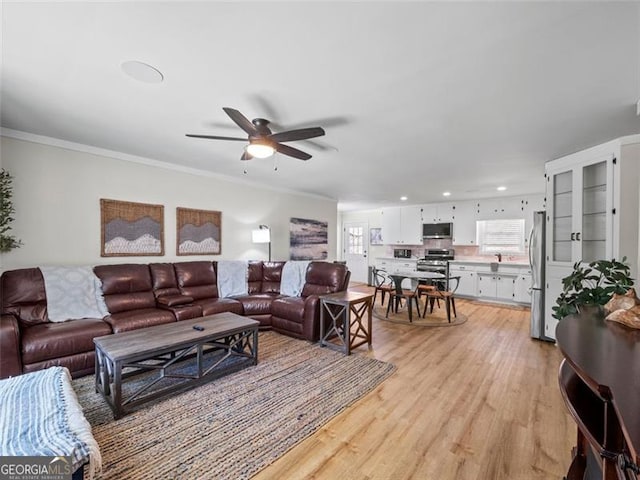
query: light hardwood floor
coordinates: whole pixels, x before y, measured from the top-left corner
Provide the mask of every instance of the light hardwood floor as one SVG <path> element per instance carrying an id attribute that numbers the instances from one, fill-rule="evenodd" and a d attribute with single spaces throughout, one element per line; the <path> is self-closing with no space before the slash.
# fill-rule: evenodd
<path id="1" fill-rule="evenodd" d="M 490 305 L 457 299 L 456 307 L 470 319 L 461 326 L 433 328 L 400 325 L 373 318 L 373 348 L 366 354 L 397 365 L 397 371 L 377 388 L 257 475 L 254 480 L 279 479 L 344 479 L 509 480 L 560 479 L 566 473 L 575 439 L 576 426 L 568 415 L 557 386 L 557 371 L 562 356 L 554 345 L 529 339 L 529 310 Z M 367 352 L 365 345 L 356 352 Z"/>

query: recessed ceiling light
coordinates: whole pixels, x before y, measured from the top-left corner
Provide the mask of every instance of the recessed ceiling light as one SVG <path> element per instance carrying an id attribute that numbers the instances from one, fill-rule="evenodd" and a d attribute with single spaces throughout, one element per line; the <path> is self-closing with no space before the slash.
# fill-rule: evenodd
<path id="1" fill-rule="evenodd" d="M 508 188 L 505 186 L 500 186 L 496 188 L 498 189 L 496 190 L 500 191 L 504 191 Z"/>
<path id="2" fill-rule="evenodd" d="M 400 198 L 401 201 L 405 201 L 409 198 L 407 196 L 403 196 L 401 197 Z"/>
<path id="3" fill-rule="evenodd" d="M 450 196 L 451 194 L 451 192 L 446 191 L 445 193 L 444 191 L 442 195 L 445 196 Z"/>
<path id="4" fill-rule="evenodd" d="M 142 62 L 136 61 L 126 61 L 121 64 L 121 68 L 127 75 L 136 80 L 146 83 L 161 83 L 164 78 L 161 72 L 155 68 Z"/>

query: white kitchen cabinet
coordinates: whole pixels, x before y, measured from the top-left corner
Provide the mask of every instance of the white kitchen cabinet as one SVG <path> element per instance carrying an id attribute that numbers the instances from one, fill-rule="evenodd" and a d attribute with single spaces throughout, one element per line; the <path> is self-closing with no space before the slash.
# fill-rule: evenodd
<path id="1" fill-rule="evenodd" d="M 385 244 L 402 245 L 422 245 L 423 241 L 422 236 L 422 219 L 421 208 L 417 206 L 387 208 L 382 210 L 382 234 Z"/>
<path id="2" fill-rule="evenodd" d="M 465 201 L 463 202 L 458 202 L 455 207 L 455 216 L 453 220 L 453 236 L 452 241 L 453 245 L 476 245 L 476 231 L 477 209 L 477 202 L 473 201 Z"/>
<path id="3" fill-rule="evenodd" d="M 484 297 L 490 298 L 494 298 L 496 293 L 496 277 L 495 273 L 491 273 L 477 272 L 477 285 L 476 296 L 481 298 Z"/>
<path id="4" fill-rule="evenodd" d="M 477 288 L 476 283 L 476 272 L 465 266 L 460 266 L 456 268 L 450 268 L 450 277 L 460 277 L 459 283 L 455 293 L 457 295 L 472 297 L 476 295 Z M 455 283 L 452 283 L 451 288 L 455 288 Z"/>
<path id="5" fill-rule="evenodd" d="M 457 212 L 456 205 L 453 203 L 438 203 L 436 204 L 428 204 L 422 206 L 422 223 L 446 223 L 453 222 Z"/>
<path id="6" fill-rule="evenodd" d="M 524 197 L 520 199 L 520 206 L 521 214 L 516 218 L 525 218 L 525 242 L 528 247 L 529 235 L 533 226 L 533 216 L 534 212 L 545 210 L 544 194 L 532 195 Z"/>
<path id="7" fill-rule="evenodd" d="M 534 195 L 510 197 L 501 197 L 485 199 L 474 202 L 477 206 L 477 218 L 481 220 L 494 219 L 516 219 L 520 218 L 529 219 L 534 211 L 544 210 L 544 194 Z"/>
<path id="8" fill-rule="evenodd" d="M 515 301 L 515 285 L 517 276 L 511 275 L 498 274 L 496 284 L 496 298 L 502 300 Z"/>
<path id="9" fill-rule="evenodd" d="M 515 301 L 515 281 L 517 276 L 513 274 L 501 274 L 497 272 L 488 273 L 484 272 L 477 274 L 477 296 L 481 298 L 492 298 L 500 300 Z"/>
<path id="10" fill-rule="evenodd" d="M 399 273 L 415 273 L 417 268 L 417 261 L 413 259 L 377 258 L 376 261 L 376 267 L 385 270 L 388 274 Z"/>
<path id="11" fill-rule="evenodd" d="M 530 304 L 531 300 L 531 274 L 521 274 L 516 277 L 515 284 L 515 291 L 514 300 L 519 303 L 523 303 Z"/>
<path id="12" fill-rule="evenodd" d="M 590 157 L 576 165 L 567 165 L 563 164 L 547 166 L 547 177 L 549 203 L 548 228 L 549 261 L 554 264 L 570 266 L 577 261 L 589 262 L 600 259 L 611 258 L 613 247 L 613 180 L 614 154 L 612 152 Z"/>
<path id="13" fill-rule="evenodd" d="M 640 159 L 640 134 L 619 139 L 548 162 L 545 166 L 546 178 L 546 237 L 545 334 L 551 338 L 555 338 L 556 319 L 551 316 L 551 309 L 562 290 L 562 279 L 571 273 L 573 264 L 578 261 L 587 262 L 603 259 L 621 259 L 626 256 L 631 269 L 631 277 L 638 278 L 638 249 L 639 243 L 638 226 Z"/>
<path id="14" fill-rule="evenodd" d="M 505 202 L 503 198 L 489 198 L 487 199 L 482 199 L 477 202 L 478 218 L 480 220 L 494 219 L 503 218 L 507 218 L 503 215 Z"/>

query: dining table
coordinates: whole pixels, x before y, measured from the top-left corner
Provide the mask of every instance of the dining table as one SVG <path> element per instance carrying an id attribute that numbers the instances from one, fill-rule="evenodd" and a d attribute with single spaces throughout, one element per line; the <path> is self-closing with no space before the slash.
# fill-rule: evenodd
<path id="1" fill-rule="evenodd" d="M 416 271 L 406 272 L 395 272 L 387 274 L 387 276 L 392 279 L 396 295 L 391 297 L 395 299 L 395 304 L 393 310 L 397 312 L 400 300 L 404 295 L 403 292 L 402 283 L 407 279 L 411 279 L 411 290 L 415 290 L 417 286 L 421 281 L 430 284 L 443 281 L 447 283 L 448 277 L 442 273 L 425 271 Z M 410 319 L 411 321 L 411 308 L 408 309 Z M 418 306 L 418 315 L 420 315 L 419 308 Z"/>

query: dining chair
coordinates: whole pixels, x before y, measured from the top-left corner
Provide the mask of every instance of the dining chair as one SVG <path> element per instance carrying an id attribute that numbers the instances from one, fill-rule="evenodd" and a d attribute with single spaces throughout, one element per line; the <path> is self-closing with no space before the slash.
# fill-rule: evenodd
<path id="1" fill-rule="evenodd" d="M 431 308 L 429 313 L 433 313 L 433 307 L 435 302 L 438 301 L 438 308 L 440 305 L 439 300 L 443 300 L 445 304 L 447 319 L 450 324 L 451 322 L 451 311 L 453 311 L 454 317 L 457 317 L 455 305 L 455 291 L 457 290 L 461 276 L 454 276 L 452 277 L 447 277 L 444 281 L 436 280 L 437 286 L 432 289 L 434 290 L 425 291 L 426 299 L 422 318 L 426 317 L 427 307 Z M 451 288 L 451 284 L 453 280 L 455 284 L 452 290 Z"/>
<path id="2" fill-rule="evenodd" d="M 405 299 L 408 307 L 408 311 L 409 321 L 412 322 L 412 306 L 414 302 L 416 309 L 419 318 L 420 316 L 420 309 L 418 301 L 418 295 L 417 290 L 406 289 L 402 287 L 402 281 L 408 277 L 400 275 L 390 275 L 393 281 L 394 288 L 391 290 L 390 295 L 389 302 L 387 307 L 386 318 L 388 318 L 389 312 L 393 307 L 393 313 L 397 313 L 398 307 L 402 299 Z"/>
<path id="3" fill-rule="evenodd" d="M 392 290 L 394 289 L 392 279 L 388 276 L 386 271 L 382 269 L 378 269 L 373 266 L 372 271 L 374 291 L 373 305 L 375 305 L 376 296 L 379 291 L 381 292 L 381 306 L 384 305 L 385 297 L 386 293 L 390 295 Z"/>
<path id="4" fill-rule="evenodd" d="M 434 291 L 438 288 L 434 285 L 433 286 L 432 280 L 429 280 L 429 283 L 419 283 L 417 287 L 418 299 L 420 301 L 423 296 L 427 296 L 428 293 Z M 425 302 L 425 310 L 426 312 L 426 307 L 428 304 L 428 296 Z M 439 305 L 439 299 L 438 301 L 438 307 Z"/>

